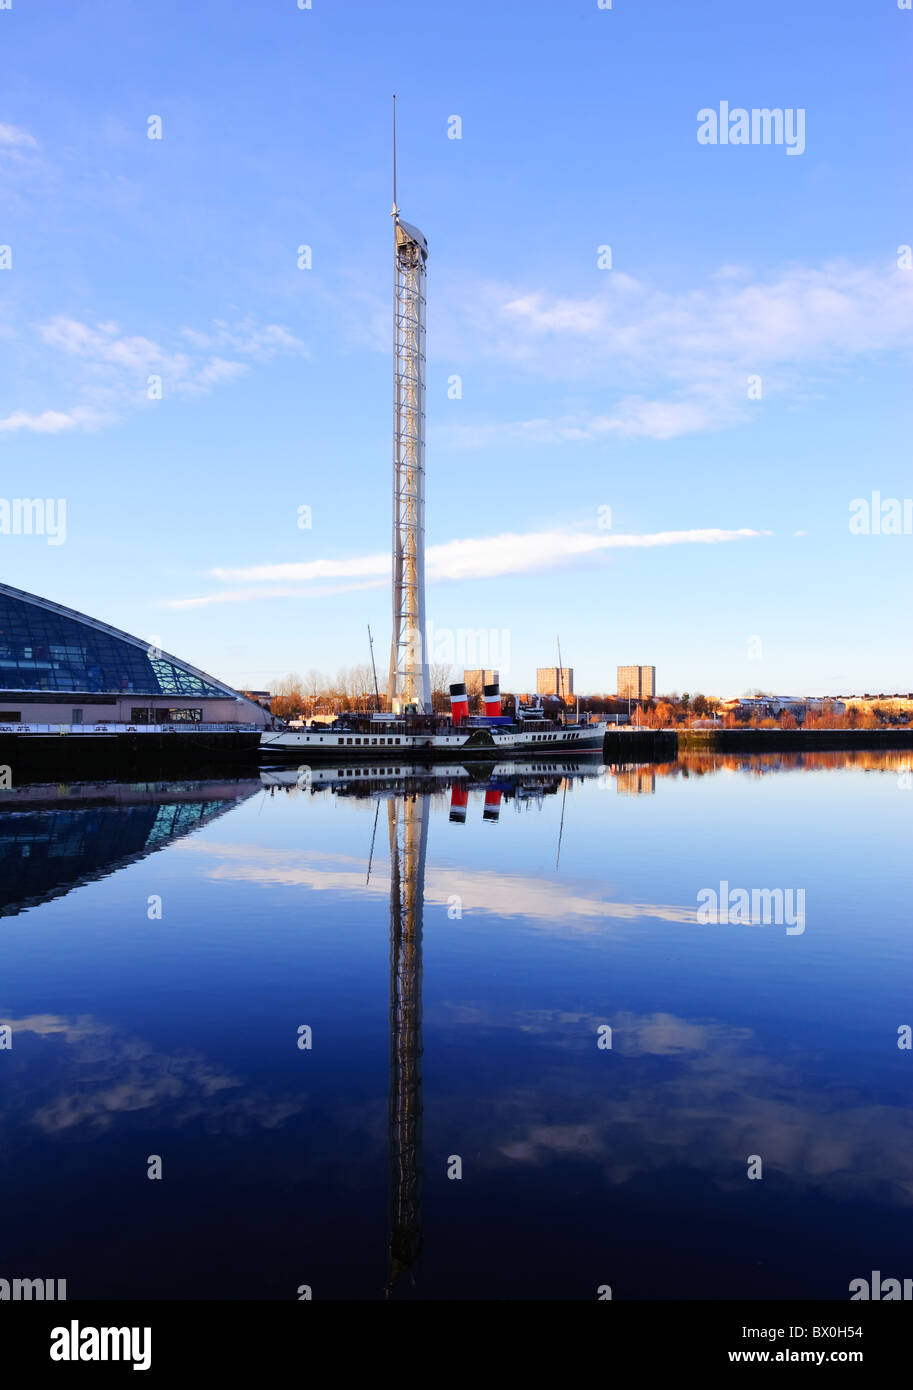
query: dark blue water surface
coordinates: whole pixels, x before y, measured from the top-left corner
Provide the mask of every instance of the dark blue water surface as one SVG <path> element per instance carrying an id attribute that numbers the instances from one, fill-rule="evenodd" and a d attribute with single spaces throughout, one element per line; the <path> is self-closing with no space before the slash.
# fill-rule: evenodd
<path id="1" fill-rule="evenodd" d="M 446 771 L 405 784 L 395 773 L 276 774 L 236 781 L 14 789 L 0 803 L 0 1019 L 13 1030 L 0 1054 L 3 1123 L 0 1135 L 0 1277 L 66 1278 L 68 1298 L 295 1298 L 304 1284 L 321 1298 L 594 1298 L 601 1284 L 622 1298 L 846 1298 L 854 1277 L 913 1275 L 913 1052 L 898 1047 L 898 1029 L 913 1022 L 909 754 L 697 759 L 650 769 L 552 765 Z M 697 920 L 701 892 L 731 888 L 805 891 L 802 927 Z M 162 1179 L 147 1177 L 150 1155 L 160 1156 Z M 747 1177 L 753 1154 L 764 1175 Z"/>

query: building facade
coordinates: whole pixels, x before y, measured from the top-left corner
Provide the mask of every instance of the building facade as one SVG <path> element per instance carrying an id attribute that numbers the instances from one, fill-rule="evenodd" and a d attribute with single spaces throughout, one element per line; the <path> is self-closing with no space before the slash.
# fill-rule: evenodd
<path id="1" fill-rule="evenodd" d="M 617 667 L 617 693 L 620 698 L 640 699 L 653 698 L 656 692 L 655 666 L 646 666 L 633 665 Z"/>
<path id="2" fill-rule="evenodd" d="M 137 638 L 62 605 L 0 583 L 0 725 L 37 724 L 73 725 L 107 723 L 146 725 L 213 723 L 266 727 L 271 722 L 268 711 L 229 686 Z"/>
<path id="3" fill-rule="evenodd" d="M 796 697 L 771 695 L 755 697 L 735 697 L 722 701 L 719 707 L 724 714 L 733 713 L 740 718 L 758 717 L 763 718 L 778 718 L 785 712 L 793 713 L 800 725 L 808 714 L 819 714 L 827 710 L 836 715 L 846 713 L 847 705 L 844 701 L 822 697 Z"/>
<path id="4" fill-rule="evenodd" d="M 550 668 L 537 668 L 537 681 L 536 690 L 539 695 L 556 695 L 566 699 L 574 696 L 574 673 L 573 668 L 548 667 Z"/>
<path id="5" fill-rule="evenodd" d="M 484 685 L 490 685 L 499 683 L 499 672 L 495 670 L 472 669 L 464 671 L 464 680 L 469 697 L 482 695 Z"/>

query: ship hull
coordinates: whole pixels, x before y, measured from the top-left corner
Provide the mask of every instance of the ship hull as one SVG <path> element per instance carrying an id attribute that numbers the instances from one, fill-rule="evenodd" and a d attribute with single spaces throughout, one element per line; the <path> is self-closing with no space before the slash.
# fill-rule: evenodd
<path id="1" fill-rule="evenodd" d="M 260 761 L 297 759 L 304 764 L 320 761 L 349 762 L 356 759 L 374 760 L 392 758 L 420 761 L 475 758 L 486 759 L 558 753 L 568 754 L 599 753 L 603 750 L 606 726 L 599 724 L 543 730 L 533 727 L 526 729 L 475 728 L 465 731 L 456 728 L 446 733 L 383 732 L 316 729 L 263 734 L 260 743 Z"/>

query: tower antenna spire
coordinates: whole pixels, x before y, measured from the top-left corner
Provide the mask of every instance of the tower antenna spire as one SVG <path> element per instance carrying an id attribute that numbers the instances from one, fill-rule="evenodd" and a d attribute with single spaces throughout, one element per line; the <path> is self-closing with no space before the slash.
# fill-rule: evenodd
<path id="1" fill-rule="evenodd" d="M 392 163 L 393 185 L 393 199 L 392 216 L 396 217 L 398 214 L 397 199 L 397 170 L 396 147 L 396 94 L 393 94 L 392 101 Z"/>

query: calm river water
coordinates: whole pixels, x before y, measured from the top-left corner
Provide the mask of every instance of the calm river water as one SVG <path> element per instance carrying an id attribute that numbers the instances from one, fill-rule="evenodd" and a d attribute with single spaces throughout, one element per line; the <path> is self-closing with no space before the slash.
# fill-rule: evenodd
<path id="1" fill-rule="evenodd" d="M 911 1023 L 911 754 L 706 758 L 622 769 L 548 762 L 405 778 L 393 768 L 316 773 L 311 782 L 281 771 L 242 781 L 18 788 L 0 803 L 0 1019 L 10 1030 L 0 1051 L 2 1221 L 0 1277 L 66 1278 L 68 1298 L 272 1298 L 436 1298 L 592 1298 L 607 1284 L 614 1299 L 847 1298 L 854 1277 L 911 1276 L 913 1051 L 897 1045 Z"/>

